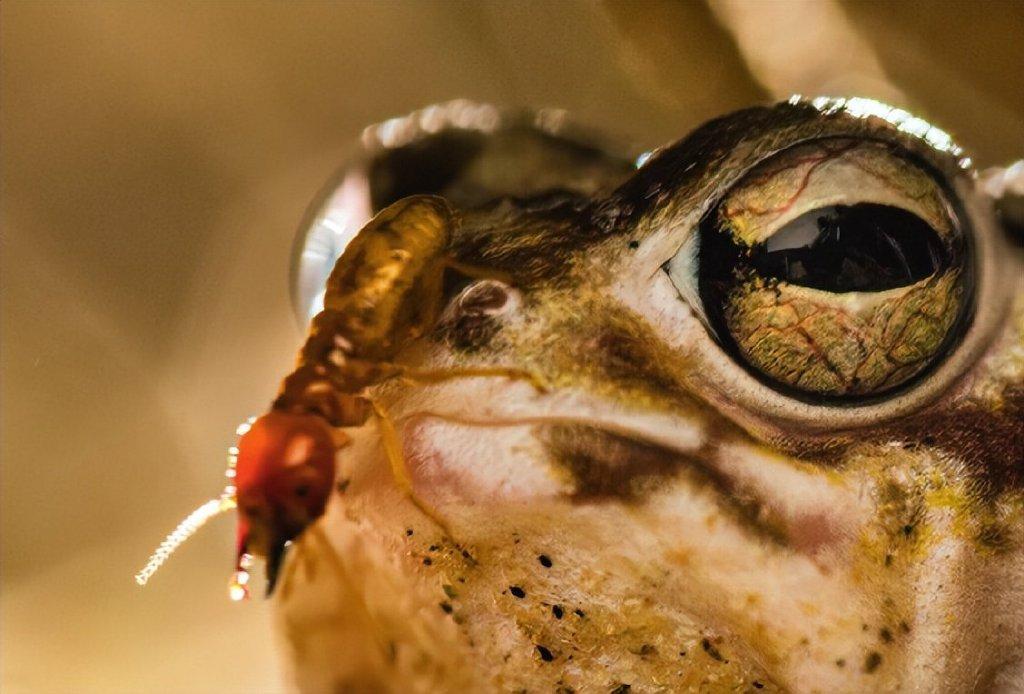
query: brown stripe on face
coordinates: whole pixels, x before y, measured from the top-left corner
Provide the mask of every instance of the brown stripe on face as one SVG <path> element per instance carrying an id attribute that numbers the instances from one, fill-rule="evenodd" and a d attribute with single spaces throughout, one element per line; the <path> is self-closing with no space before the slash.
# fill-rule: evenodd
<path id="1" fill-rule="evenodd" d="M 649 408 L 692 417 L 707 427 L 711 418 L 727 427 L 727 420 L 701 402 L 685 384 L 687 375 L 694 367 L 691 358 L 666 344 L 641 315 L 599 296 L 588 299 L 576 293 L 558 293 L 540 297 L 543 306 L 533 329 L 509 338 L 515 343 L 513 349 L 522 359 L 533 360 L 532 365 L 545 371 L 554 387 L 580 388 L 616 401 L 631 408 Z"/>
<path id="2" fill-rule="evenodd" d="M 552 425 L 540 428 L 538 438 L 543 442 L 553 461 L 569 474 L 574 483 L 573 499 L 580 502 L 614 499 L 627 503 L 641 503 L 649 494 L 657 489 L 664 479 L 674 477 L 687 460 L 674 452 L 604 431 L 595 427 L 583 426 Z"/>
<path id="3" fill-rule="evenodd" d="M 592 363 L 603 372 L 604 376 L 620 382 L 641 384 L 644 388 L 669 398 L 687 401 L 692 400 L 692 394 L 681 386 L 680 379 L 681 371 L 690 367 L 687 361 L 677 354 L 665 348 L 664 343 L 645 325 L 640 329 L 639 320 L 627 315 L 612 317 L 587 345 Z"/>
<path id="4" fill-rule="evenodd" d="M 784 546 L 790 545 L 782 525 L 759 499 L 745 490 L 739 489 L 732 479 L 716 470 L 707 460 L 712 451 L 704 451 L 694 456 L 683 455 L 656 445 L 587 426 L 550 425 L 540 428 L 537 435 L 545 446 L 553 463 L 572 478 L 575 488 L 571 498 L 578 503 L 589 503 L 613 500 L 632 505 L 643 504 L 653 495 L 666 489 L 667 483 L 677 479 L 692 486 L 698 492 L 714 494 L 717 507 L 723 510 L 739 525 L 759 538 Z"/>
<path id="5" fill-rule="evenodd" d="M 880 432 L 880 438 L 902 437 L 911 445 L 919 444 L 940 449 L 963 463 L 976 484 L 976 492 L 983 501 L 993 501 L 1006 492 L 1024 490 L 1024 385 L 1013 385 L 1004 392 L 1001 403 L 997 406 L 971 401 L 958 407 L 936 411 Z"/>

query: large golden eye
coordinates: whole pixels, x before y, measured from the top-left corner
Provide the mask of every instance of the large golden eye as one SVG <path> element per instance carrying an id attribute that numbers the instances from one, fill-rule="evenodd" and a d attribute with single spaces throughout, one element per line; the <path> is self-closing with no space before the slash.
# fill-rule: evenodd
<path id="1" fill-rule="evenodd" d="M 972 277 L 970 247 L 938 179 L 892 146 L 879 142 L 835 138 L 793 147 L 760 164 L 739 181 L 702 221 L 696 241 L 697 293 L 710 330 L 721 344 L 749 370 L 778 389 L 796 395 L 835 398 L 880 396 L 906 385 L 938 362 L 961 334 L 970 314 Z"/>

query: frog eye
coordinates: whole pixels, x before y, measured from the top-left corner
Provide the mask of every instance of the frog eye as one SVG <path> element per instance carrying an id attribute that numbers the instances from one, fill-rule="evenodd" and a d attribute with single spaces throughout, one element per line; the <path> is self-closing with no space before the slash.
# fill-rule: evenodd
<path id="1" fill-rule="evenodd" d="M 775 389 L 802 398 L 850 399 L 879 397 L 908 386 L 938 363 L 961 336 L 970 316 L 972 301 L 971 249 L 937 177 L 892 145 L 881 142 L 833 138 L 800 145 L 777 154 L 748 171 L 703 218 L 692 241 L 679 253 L 688 254 L 687 265 L 696 268 L 696 276 L 681 280 L 670 261 L 668 272 L 682 293 L 689 296 L 718 344 L 746 369 Z"/>

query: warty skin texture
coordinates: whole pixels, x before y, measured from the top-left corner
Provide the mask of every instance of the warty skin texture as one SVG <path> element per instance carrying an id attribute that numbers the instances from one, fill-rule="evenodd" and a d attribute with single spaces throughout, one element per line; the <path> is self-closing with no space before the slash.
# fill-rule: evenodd
<path id="1" fill-rule="evenodd" d="M 294 544 L 279 587 L 279 629 L 294 683 L 299 691 L 627 691 L 893 691 L 1020 691 L 1024 677 L 1024 263 L 1020 248 L 1009 243 L 968 174 L 950 157 L 881 121 L 788 104 L 727 115 L 661 151 L 613 192 L 530 201 L 504 201 L 466 211 L 452 248 L 459 261 L 511 274 L 511 283 L 480 280 L 455 291 L 437 327 L 400 355 L 403 363 L 435 367 L 492 364 L 537 370 L 550 385 L 544 393 L 521 381 L 467 378 L 424 387 L 392 382 L 374 393 L 397 421 L 418 494 L 443 515 L 453 531 L 449 538 L 394 487 L 374 422 L 352 432 L 353 444 L 338 453 L 338 484 L 325 515 Z M 776 392 L 742 368 L 712 340 L 697 308 L 681 296 L 663 267 L 695 232 L 702 217 L 744 172 L 774 152 L 819 137 L 864 137 L 898 144 L 941 176 L 977 242 L 977 302 L 970 328 L 942 364 L 891 397 L 847 407 L 800 400 Z"/>

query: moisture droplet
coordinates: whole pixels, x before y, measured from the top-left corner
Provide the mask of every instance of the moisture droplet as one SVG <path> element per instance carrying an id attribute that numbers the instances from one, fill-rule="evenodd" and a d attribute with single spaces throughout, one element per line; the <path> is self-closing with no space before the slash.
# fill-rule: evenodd
<path id="1" fill-rule="evenodd" d="M 241 601 L 249 598 L 249 591 L 247 587 L 249 580 L 249 572 L 241 570 L 234 573 L 228 587 L 229 598 L 233 601 Z"/>

